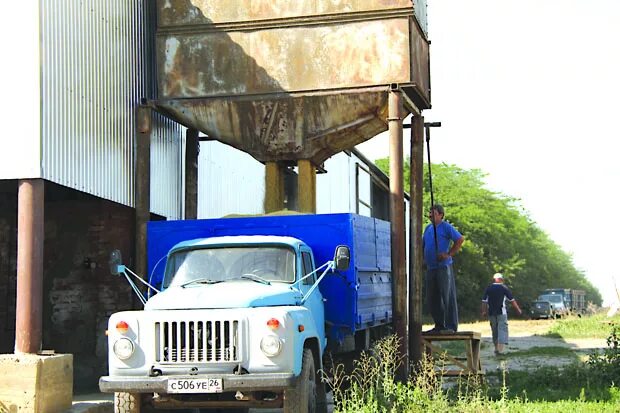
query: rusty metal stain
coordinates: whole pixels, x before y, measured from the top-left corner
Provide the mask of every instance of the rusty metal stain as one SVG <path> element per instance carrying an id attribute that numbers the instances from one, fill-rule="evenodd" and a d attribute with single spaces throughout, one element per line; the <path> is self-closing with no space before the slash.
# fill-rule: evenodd
<path id="1" fill-rule="evenodd" d="M 412 0 L 319 0 L 313 1 L 287 0 L 158 0 L 159 20 L 159 25 L 164 26 L 242 22 L 279 19 L 303 16 L 329 15 L 347 13 L 393 10 L 412 8 Z"/>
<path id="2" fill-rule="evenodd" d="M 200 130 L 212 137 L 250 154 L 261 161 L 309 159 L 317 165 L 334 154 L 366 140 L 386 129 L 388 84 L 412 84 L 412 90 L 421 96 L 419 100 L 428 106 L 430 89 L 428 78 L 428 44 L 415 25 L 411 0 L 322 0 L 310 1 L 271 0 L 233 1 L 197 0 L 158 0 L 159 24 L 157 34 L 158 108 L 184 124 Z"/>
<path id="3" fill-rule="evenodd" d="M 186 124 L 190 124 L 206 133 L 210 136 L 248 153 L 261 161 L 307 159 L 319 164 L 335 153 L 351 147 L 374 136 L 387 128 L 385 121 L 387 106 L 387 93 L 374 91 L 366 93 L 339 94 L 324 96 L 300 96 L 275 100 L 216 99 L 208 100 L 175 100 L 158 102 L 158 108 L 174 116 Z M 346 127 L 338 129 L 342 124 Z"/>
<path id="4" fill-rule="evenodd" d="M 161 96 L 165 98 L 244 94 L 354 87 L 410 81 L 411 76 L 410 69 L 409 20 L 404 18 L 390 20 L 357 22 L 337 26 L 301 27 L 230 33 L 214 32 L 202 34 L 171 35 L 157 40 L 160 51 L 159 70 Z"/>

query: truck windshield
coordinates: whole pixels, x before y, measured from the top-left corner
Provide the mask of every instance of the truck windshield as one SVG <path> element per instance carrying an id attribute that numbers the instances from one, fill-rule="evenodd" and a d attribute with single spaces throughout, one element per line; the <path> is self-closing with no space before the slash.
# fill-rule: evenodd
<path id="1" fill-rule="evenodd" d="M 562 296 L 558 295 L 544 295 L 539 298 L 542 300 L 548 301 L 554 303 L 559 303 L 563 302 Z"/>
<path id="2" fill-rule="evenodd" d="M 257 276 L 267 281 L 274 282 L 293 282 L 295 278 L 295 253 L 291 248 L 284 246 L 263 246 L 257 247 L 245 246 L 233 247 L 228 246 L 216 248 L 205 248 L 181 250 L 173 253 L 168 259 L 163 286 L 180 286 L 194 281 L 208 283 L 214 283 L 227 281 L 249 275 Z"/>

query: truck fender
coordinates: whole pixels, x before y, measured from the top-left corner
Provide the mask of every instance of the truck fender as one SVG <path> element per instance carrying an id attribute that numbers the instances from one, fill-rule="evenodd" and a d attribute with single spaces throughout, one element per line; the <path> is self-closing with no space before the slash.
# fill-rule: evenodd
<path id="1" fill-rule="evenodd" d="M 295 324 L 294 328 L 298 329 L 295 335 L 295 341 L 294 346 L 295 350 L 294 355 L 293 373 L 298 376 L 301 372 L 304 348 L 308 348 L 312 350 L 315 360 L 315 366 L 317 370 L 322 368 L 322 361 L 323 347 L 320 342 L 325 342 L 324 337 L 321 341 L 319 337 L 315 321 L 311 313 L 306 309 L 290 313 Z M 303 331 L 298 330 L 303 326 Z"/>

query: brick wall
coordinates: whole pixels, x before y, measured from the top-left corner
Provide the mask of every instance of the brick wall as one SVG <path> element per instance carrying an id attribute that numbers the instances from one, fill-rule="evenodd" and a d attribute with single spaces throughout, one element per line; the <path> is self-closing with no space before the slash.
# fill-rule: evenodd
<path id="1" fill-rule="evenodd" d="M 133 294 L 125 279 L 109 274 L 108 259 L 110 251 L 114 249 L 121 250 L 126 265 L 131 266 L 134 240 L 134 213 L 133 209 L 46 182 L 43 311 L 43 349 L 52 349 L 60 353 L 72 353 L 74 357 L 74 386 L 77 391 L 96 389 L 99 376 L 107 373 L 107 343 L 105 332 L 109 315 L 117 311 L 135 308 Z M 16 265 L 16 240 L 17 194 L 0 193 L 0 351 L 11 353 L 14 349 Z"/>
<path id="2" fill-rule="evenodd" d="M 15 313 L 16 291 L 16 271 L 17 241 L 17 198 L 16 185 L 6 191 L 0 191 L 0 353 L 13 353 L 15 344 Z"/>

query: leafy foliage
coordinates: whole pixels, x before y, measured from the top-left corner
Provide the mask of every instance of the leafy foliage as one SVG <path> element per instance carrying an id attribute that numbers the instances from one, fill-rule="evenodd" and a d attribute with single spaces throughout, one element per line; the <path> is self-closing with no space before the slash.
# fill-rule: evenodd
<path id="1" fill-rule="evenodd" d="M 601 355 L 598 352 L 591 354 L 588 364 L 592 369 L 609 381 L 620 380 L 620 327 L 614 325 L 610 334 L 606 341 L 608 346 Z"/>
<path id="2" fill-rule="evenodd" d="M 546 288 L 562 288 L 581 289 L 586 291 L 586 300 L 601 305 L 601 294 L 585 277 L 584 273 L 576 268 L 570 255 L 563 251 L 529 216 L 517 199 L 485 188 L 485 174 L 479 169 L 465 170 L 454 165 L 432 164 L 432 177 L 435 202 L 442 203 L 446 212 L 446 220 L 452 223 L 464 236 L 466 240 L 461 251 L 455 258 L 456 278 L 460 313 L 464 319 L 477 317 L 482 293 L 493 273 L 500 272 L 504 274 L 506 284 L 510 286 L 527 315 L 528 303 L 532 301 Z M 425 186 L 423 197 L 425 206 L 430 206 L 430 198 L 428 172 L 425 166 L 424 177 Z M 410 163 L 407 159 L 404 164 L 405 189 L 409 189 Z M 377 160 L 376 165 L 387 174 L 389 170 L 389 158 Z"/>

